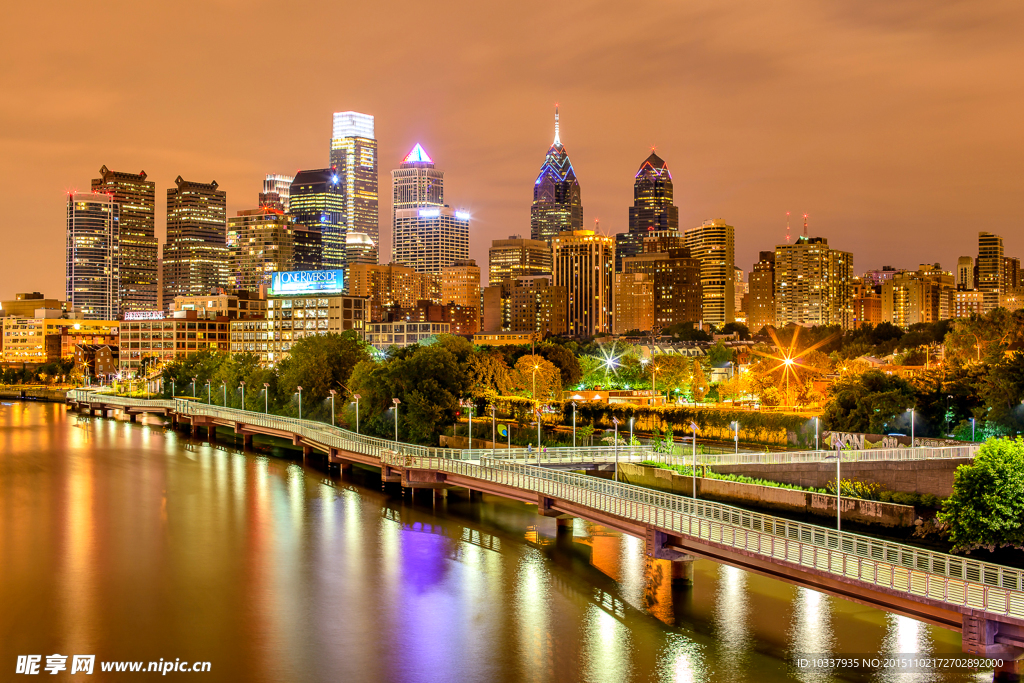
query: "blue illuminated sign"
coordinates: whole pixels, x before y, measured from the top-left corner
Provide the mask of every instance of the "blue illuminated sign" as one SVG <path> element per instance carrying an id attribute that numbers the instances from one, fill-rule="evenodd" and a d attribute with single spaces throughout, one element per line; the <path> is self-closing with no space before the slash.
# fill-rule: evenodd
<path id="1" fill-rule="evenodd" d="M 342 294 L 344 290 L 344 270 L 320 270 L 318 271 L 304 271 L 276 272 L 272 274 L 272 278 L 270 296 L 281 296 L 311 294 Z"/>

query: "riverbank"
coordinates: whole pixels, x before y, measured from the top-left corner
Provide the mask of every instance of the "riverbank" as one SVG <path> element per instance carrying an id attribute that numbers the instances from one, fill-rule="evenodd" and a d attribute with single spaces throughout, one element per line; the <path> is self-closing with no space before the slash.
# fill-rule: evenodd
<path id="1" fill-rule="evenodd" d="M 27 386 L 9 385 L 7 386 L 0 386 L 0 400 L 4 399 L 13 400 L 26 400 L 65 403 L 68 388 L 56 388 L 33 386 Z"/>

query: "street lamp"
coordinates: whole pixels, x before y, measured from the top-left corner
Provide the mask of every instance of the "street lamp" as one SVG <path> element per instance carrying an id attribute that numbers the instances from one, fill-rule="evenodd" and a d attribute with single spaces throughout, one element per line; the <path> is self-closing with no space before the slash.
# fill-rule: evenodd
<path id="1" fill-rule="evenodd" d="M 739 425 L 738 421 L 733 421 L 732 425 L 734 429 L 735 453 L 738 454 L 738 439 Z"/>
<path id="2" fill-rule="evenodd" d="M 577 444 L 576 439 L 576 419 L 577 401 L 584 399 L 580 394 L 576 394 L 570 398 L 572 398 L 573 414 L 573 446 L 575 449 Z"/>
<path id="3" fill-rule="evenodd" d="M 268 397 L 269 383 L 263 383 L 264 388 L 265 400 L 265 414 L 269 414 L 269 399 Z"/>
<path id="4" fill-rule="evenodd" d="M 245 380 L 241 381 L 240 380 L 241 398 L 241 410 L 245 410 Z"/>
<path id="5" fill-rule="evenodd" d="M 175 397 L 175 382 L 172 378 L 171 382 L 172 386 L 172 399 L 176 398 Z"/>
<path id="6" fill-rule="evenodd" d="M 191 382 L 192 388 L 191 394 L 194 398 L 196 392 L 195 391 L 195 387 L 197 379 L 196 377 L 193 377 Z"/>
<path id="7" fill-rule="evenodd" d="M 819 417 L 817 416 L 813 419 L 815 419 L 815 451 L 819 450 Z"/>
<path id="8" fill-rule="evenodd" d="M 496 424 L 495 405 L 492 403 L 490 407 L 492 415 L 492 459 L 495 455 L 496 441 Z"/>
<path id="9" fill-rule="evenodd" d="M 975 418 L 973 417 L 971 418 L 972 430 L 972 442 L 976 442 L 975 435 Z"/>
<path id="10" fill-rule="evenodd" d="M 208 391 L 208 405 L 212 405 L 211 383 L 211 381 L 207 380 L 206 384 Z"/>
<path id="11" fill-rule="evenodd" d="M 617 431 L 619 423 L 619 419 L 613 416 L 614 432 L 614 480 L 618 483 L 618 446 Z"/>
<path id="12" fill-rule="evenodd" d="M 361 397 L 359 394 L 354 394 L 353 396 L 355 400 L 354 403 L 356 407 L 356 433 L 359 434 L 359 401 Z"/>
<path id="13" fill-rule="evenodd" d="M 635 417 L 631 416 L 629 424 L 630 424 L 630 442 L 629 440 L 630 453 L 632 456 L 633 440 L 633 428 Z"/>
<path id="14" fill-rule="evenodd" d="M 911 448 L 916 448 L 915 441 L 914 424 L 915 412 L 915 408 L 908 408 L 907 411 L 911 413 L 911 435 L 912 439 Z"/>
<path id="15" fill-rule="evenodd" d="M 335 426 L 335 400 L 336 390 L 331 389 L 329 391 L 331 398 L 331 406 L 332 426 Z"/>
<path id="16" fill-rule="evenodd" d="M 837 474 L 836 482 L 837 492 L 837 531 L 841 530 L 841 451 L 841 444 L 837 439 L 836 444 Z"/>
<path id="17" fill-rule="evenodd" d="M 692 453 L 692 496 L 695 501 L 697 488 L 696 481 L 696 449 L 697 427 L 696 422 L 691 422 L 692 436 L 693 440 Z"/>
<path id="18" fill-rule="evenodd" d="M 222 380 L 223 400 L 223 406 L 226 407 L 226 380 Z"/>
<path id="19" fill-rule="evenodd" d="M 395 441 L 397 445 L 398 439 L 398 407 L 401 402 L 398 398 L 393 398 L 394 411 L 395 437 Z"/>
<path id="20" fill-rule="evenodd" d="M 302 412 L 301 399 L 302 387 L 297 385 L 298 401 L 298 414 L 300 421 L 302 418 Z"/>

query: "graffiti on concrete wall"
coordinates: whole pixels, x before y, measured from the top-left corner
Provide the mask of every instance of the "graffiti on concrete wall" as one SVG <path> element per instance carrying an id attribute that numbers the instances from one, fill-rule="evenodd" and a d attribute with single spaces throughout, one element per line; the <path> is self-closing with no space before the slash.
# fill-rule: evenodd
<path id="1" fill-rule="evenodd" d="M 896 448 L 910 445 L 910 439 L 906 437 L 879 435 L 843 432 L 825 431 L 823 435 L 823 444 L 830 449 L 840 448 L 850 450 L 862 450 L 878 448 Z M 906 443 L 902 442 L 905 438 Z"/>

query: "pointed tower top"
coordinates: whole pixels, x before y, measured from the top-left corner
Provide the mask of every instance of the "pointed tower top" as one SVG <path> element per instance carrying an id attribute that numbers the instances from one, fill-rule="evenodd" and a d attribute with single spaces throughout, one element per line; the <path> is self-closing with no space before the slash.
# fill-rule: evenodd
<path id="1" fill-rule="evenodd" d="M 557 146 L 561 146 L 559 132 L 559 117 L 558 106 L 556 103 L 555 110 L 555 133 L 553 145 Z"/>
<path id="2" fill-rule="evenodd" d="M 413 149 L 402 162 L 405 163 L 432 163 L 432 159 L 428 156 L 419 143 L 417 143 Z"/>

